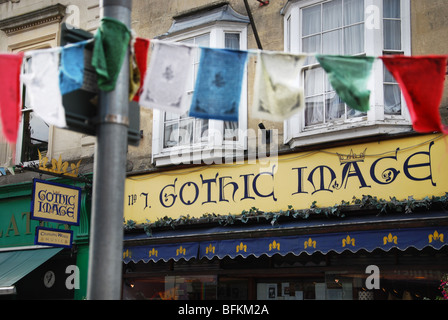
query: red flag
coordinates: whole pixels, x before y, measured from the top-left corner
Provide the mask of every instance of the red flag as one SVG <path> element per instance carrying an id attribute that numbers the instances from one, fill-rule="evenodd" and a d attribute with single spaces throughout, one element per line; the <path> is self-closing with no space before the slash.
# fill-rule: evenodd
<path id="1" fill-rule="evenodd" d="M 23 59 L 23 53 L 16 54 L 0 54 L 0 108 L 3 133 L 6 139 L 10 143 L 16 143 L 17 137 L 21 114 L 21 101 L 20 78 L 20 72 Z"/>
<path id="2" fill-rule="evenodd" d="M 421 133 L 440 132 L 448 134 L 448 128 L 442 124 L 439 108 L 443 93 L 447 61 L 448 56 L 443 55 L 421 56 L 411 57 L 395 55 L 380 57 L 387 68 L 397 81 L 404 95 L 412 120 L 414 130 Z"/>
<path id="3" fill-rule="evenodd" d="M 138 68 L 140 72 L 141 82 L 139 90 L 138 90 L 133 99 L 133 101 L 134 101 L 138 102 L 142 91 L 143 81 L 145 79 L 145 75 L 147 68 L 147 64 L 148 52 L 150 41 L 147 39 L 137 37 L 134 46 L 136 60 Z"/>

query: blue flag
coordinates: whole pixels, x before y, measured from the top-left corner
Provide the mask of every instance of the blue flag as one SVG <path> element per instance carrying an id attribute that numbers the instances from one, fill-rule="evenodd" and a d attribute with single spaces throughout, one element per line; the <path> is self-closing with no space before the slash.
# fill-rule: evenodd
<path id="1" fill-rule="evenodd" d="M 201 48 L 201 56 L 193 98 L 189 113 L 190 116 L 198 118 L 213 119 L 228 121 L 238 121 L 238 111 L 240 102 L 242 85 L 247 58 L 247 52 L 227 49 L 221 49 Z"/>
<path id="2" fill-rule="evenodd" d="M 59 79 L 59 84 L 62 95 L 79 89 L 82 87 L 84 75 L 84 49 L 87 41 L 83 41 L 75 44 L 62 47 L 61 53 L 61 57 Z"/>

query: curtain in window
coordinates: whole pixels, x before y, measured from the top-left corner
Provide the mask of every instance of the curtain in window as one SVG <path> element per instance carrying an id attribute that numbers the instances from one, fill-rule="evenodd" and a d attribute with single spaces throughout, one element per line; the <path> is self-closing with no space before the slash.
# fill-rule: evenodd
<path id="1" fill-rule="evenodd" d="M 224 130 L 223 134 L 224 140 L 232 141 L 236 141 L 238 138 L 238 122 L 232 121 L 224 121 L 223 132 Z M 226 33 L 225 36 L 225 48 L 237 50 L 241 49 L 240 48 L 240 34 L 238 33 Z"/>
<path id="2" fill-rule="evenodd" d="M 385 114 L 393 115 L 394 114 L 401 114 L 401 91 L 399 86 L 396 82 L 394 78 L 387 69 L 388 68 L 384 67 L 384 110 Z"/>
<path id="3" fill-rule="evenodd" d="M 321 46 L 321 9 L 320 5 L 307 8 L 302 11 L 303 18 L 302 29 L 302 51 L 310 53 L 322 53 Z M 309 57 L 306 62 L 306 64 L 316 63 L 315 57 Z"/>
<path id="4" fill-rule="evenodd" d="M 239 50 L 240 48 L 240 35 L 237 33 L 226 33 L 225 36 L 225 48 L 230 49 Z"/>
<path id="5" fill-rule="evenodd" d="M 400 0 L 383 0 L 383 45 L 386 53 L 401 53 L 402 48 L 401 39 L 401 9 Z M 397 115 L 401 114 L 401 91 L 399 86 L 396 82 L 394 78 L 384 66 L 384 113 L 390 115 Z"/>
<path id="6" fill-rule="evenodd" d="M 334 0 L 302 9 L 302 52 L 332 55 L 352 55 L 364 53 L 364 0 Z M 329 83 L 327 75 L 318 67 L 313 69 L 305 71 L 305 94 L 306 98 L 305 125 L 312 125 L 334 120 L 363 115 L 362 113 L 348 109 Z M 317 63 L 316 57 L 309 57 L 305 64 L 309 65 Z"/>
<path id="7" fill-rule="evenodd" d="M 316 5 L 302 10 L 303 19 L 302 28 L 302 43 L 304 52 L 328 54 L 341 54 L 350 55 L 364 53 L 364 0 L 336 0 L 319 5 Z"/>
<path id="8" fill-rule="evenodd" d="M 305 114 L 305 121 L 307 125 L 317 124 L 323 122 L 323 91 L 324 91 L 322 78 L 323 80 L 324 73 L 322 68 L 318 68 L 314 69 L 310 69 L 305 71 L 305 96 L 306 98 L 305 103 L 306 107 Z"/>
<path id="9" fill-rule="evenodd" d="M 401 12 L 400 0 L 383 0 L 383 26 L 384 50 L 401 50 Z"/>
<path id="10" fill-rule="evenodd" d="M 351 55 L 360 53 L 364 52 L 364 0 L 345 0 L 343 9 L 344 23 L 344 55 Z"/>

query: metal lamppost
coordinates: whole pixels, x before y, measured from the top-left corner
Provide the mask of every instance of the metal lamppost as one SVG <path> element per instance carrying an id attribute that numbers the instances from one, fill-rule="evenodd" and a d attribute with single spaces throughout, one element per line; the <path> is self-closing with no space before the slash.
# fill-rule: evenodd
<path id="1" fill-rule="evenodd" d="M 87 299 L 114 300 L 120 299 L 121 295 L 123 228 L 124 189 L 126 174 L 127 137 L 129 124 L 129 62 L 129 49 L 116 82 L 115 90 L 108 92 L 99 91 L 99 121 L 96 131 L 97 140 L 94 165 L 94 174 L 90 242 Z M 113 18 L 122 22 L 130 28 L 132 4 L 132 0 L 103 0 L 103 16 Z"/>

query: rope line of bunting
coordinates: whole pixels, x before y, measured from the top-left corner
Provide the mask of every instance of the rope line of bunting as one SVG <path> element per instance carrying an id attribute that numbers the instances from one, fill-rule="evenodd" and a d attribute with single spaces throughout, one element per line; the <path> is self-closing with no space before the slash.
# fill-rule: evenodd
<path id="1" fill-rule="evenodd" d="M 253 89 L 252 117 L 274 121 L 284 121 L 305 107 L 304 88 L 300 75 L 308 57 L 313 56 L 325 71 L 332 86 L 341 99 L 351 108 L 363 112 L 369 111 L 370 92 L 368 85 L 374 60 L 380 58 L 402 90 L 411 118 L 414 130 L 421 133 L 441 132 L 448 135 L 448 128 L 442 124 L 439 108 L 443 93 L 448 55 L 407 56 L 395 55 L 377 57 L 312 54 L 298 54 L 261 50 L 239 50 L 211 48 L 137 37 L 120 21 L 104 17 L 93 39 L 55 48 L 30 51 L 25 53 L 10 53 L 0 54 L 0 110 L 3 135 L 10 144 L 16 144 L 21 114 L 22 85 L 26 86 L 31 108 L 45 123 L 62 128 L 66 127 L 65 113 L 62 101 L 62 95 L 81 88 L 84 81 L 84 56 L 86 44 L 93 41 L 92 66 L 96 70 L 98 90 L 113 91 L 130 43 L 131 50 L 130 61 L 129 100 L 138 101 L 142 107 L 158 109 L 169 112 L 188 115 L 197 118 L 238 121 L 238 112 L 248 56 L 255 56 L 257 60 Z M 195 49 L 200 49 L 199 64 L 194 85 L 192 85 L 194 60 L 196 56 Z M 148 66 L 148 54 L 150 42 L 153 46 Z"/>

